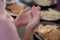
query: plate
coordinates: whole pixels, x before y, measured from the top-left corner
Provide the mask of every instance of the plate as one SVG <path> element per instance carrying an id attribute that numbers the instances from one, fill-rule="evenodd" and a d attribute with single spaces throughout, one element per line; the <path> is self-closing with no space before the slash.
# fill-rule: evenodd
<path id="1" fill-rule="evenodd" d="M 58 29 L 60 29 L 60 25 L 57 24 L 52 22 L 40 22 L 40 24 L 47 25 L 57 25 L 58 27 Z M 38 38 L 40 40 L 44 40 L 43 37 L 39 36 L 34 32 L 33 33 L 37 39 Z M 36 30 L 37 29 L 39 25 L 35 27 L 37 28 L 33 29 Z"/>
<path id="2" fill-rule="evenodd" d="M 57 4 L 57 0 L 53 0 L 53 3 L 50 2 L 48 1 L 49 3 L 48 4 L 45 4 L 45 3 L 47 3 L 47 0 L 46 1 L 44 0 L 44 2 L 41 0 L 42 2 L 41 4 L 39 1 L 40 1 L 40 0 L 37 1 L 36 0 L 33 0 L 35 4 L 36 3 L 37 5 L 40 5 L 40 6 L 51 6 L 51 5 L 54 5 Z M 39 3 L 38 3 L 39 2 Z M 44 2 L 45 2 L 45 3 Z M 45 5 L 44 4 L 45 4 Z"/>
<path id="3" fill-rule="evenodd" d="M 19 14 L 14 14 L 11 12 L 7 10 L 8 13 L 12 16 L 17 16 Z"/>
<path id="4" fill-rule="evenodd" d="M 8 13 L 13 16 L 17 16 L 19 14 L 14 14 L 7 9 L 7 6 L 12 4 L 6 4 L 5 7 Z M 28 6 L 24 4 L 20 2 L 21 3 L 15 3 L 20 6 L 24 9 Z"/>
<path id="5" fill-rule="evenodd" d="M 54 9 L 49 8 L 48 10 L 42 11 L 41 12 L 41 19 L 44 20 L 51 21 L 55 21 L 60 20 L 60 12 Z"/>

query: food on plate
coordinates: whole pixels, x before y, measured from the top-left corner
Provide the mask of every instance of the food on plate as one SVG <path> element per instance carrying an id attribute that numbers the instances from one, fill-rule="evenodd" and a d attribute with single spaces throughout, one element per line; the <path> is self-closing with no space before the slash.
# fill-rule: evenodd
<path id="1" fill-rule="evenodd" d="M 50 8 L 46 11 L 41 11 L 41 13 L 42 19 L 49 20 L 55 20 L 60 19 L 60 12 L 57 11 L 53 9 Z"/>
<path id="2" fill-rule="evenodd" d="M 35 3 L 42 6 L 49 6 L 55 1 L 49 0 L 34 0 Z"/>
<path id="3" fill-rule="evenodd" d="M 43 37 L 44 40 L 60 40 L 60 30 L 59 30 L 57 25 L 44 25 L 40 24 L 38 28 L 33 32 L 37 33 L 35 34 L 40 37 L 40 36 Z"/>
<path id="4" fill-rule="evenodd" d="M 7 7 L 8 11 L 9 10 L 14 14 L 16 14 L 23 10 L 24 9 L 20 6 L 16 4 L 12 4 L 8 6 Z"/>

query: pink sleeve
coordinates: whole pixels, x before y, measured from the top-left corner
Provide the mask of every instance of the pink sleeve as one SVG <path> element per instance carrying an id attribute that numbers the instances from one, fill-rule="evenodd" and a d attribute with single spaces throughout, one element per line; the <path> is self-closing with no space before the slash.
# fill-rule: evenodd
<path id="1" fill-rule="evenodd" d="M 7 15 L 9 14 L 5 14 L 4 9 L 4 0 L 0 0 L 0 40 L 20 40 L 20 39 L 18 35 L 16 27 L 12 21 L 10 21 L 10 18 L 12 18 Z M 2 15 L 2 16 L 1 17 L 1 15 Z M 8 19 L 9 19 L 9 20 L 8 21 Z"/>
<path id="2" fill-rule="evenodd" d="M 20 40 L 19 36 L 18 35 L 17 30 L 14 24 L 8 21 L 2 20 L 0 18 L 0 40 Z"/>

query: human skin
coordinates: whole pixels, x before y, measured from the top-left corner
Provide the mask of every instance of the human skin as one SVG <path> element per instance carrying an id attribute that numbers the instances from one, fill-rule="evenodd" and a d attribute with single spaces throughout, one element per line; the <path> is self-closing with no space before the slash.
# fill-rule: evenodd
<path id="1" fill-rule="evenodd" d="M 33 40 L 33 30 L 38 23 L 39 25 L 40 17 L 40 9 L 39 11 L 37 7 L 32 7 L 32 15 L 33 17 L 32 18 L 27 25 L 25 31 L 25 35 L 23 39 L 26 40 Z"/>
<path id="2" fill-rule="evenodd" d="M 20 25 L 21 26 L 24 25 L 28 24 L 28 23 L 32 18 L 33 14 L 32 16 L 32 12 L 36 9 L 33 10 L 31 9 L 36 8 L 39 10 L 40 10 L 40 7 L 34 7 L 32 8 L 28 7 L 25 9 L 21 12 L 20 12 L 14 21 L 18 29 Z"/>
<path id="3" fill-rule="evenodd" d="M 39 9 L 41 8 L 37 7 L 27 8 L 22 12 L 20 13 L 22 14 L 18 14 L 17 18 L 15 20 L 9 15 L 5 9 L 3 9 L 4 7 L 3 6 L 5 5 L 1 5 L 1 4 L 5 4 L 4 3 L 0 1 L 0 5 L 2 6 L 2 8 L 0 7 L 1 8 L 0 11 L 0 40 L 33 40 L 32 37 L 33 33 L 32 35 L 33 31 L 33 29 L 35 26 L 36 25 L 39 23 L 40 16 L 40 12 Z M 25 33 L 24 38 L 23 39 L 19 38 L 17 31 L 17 29 L 21 24 L 22 25 L 23 25 L 26 24 Z M 2 9 L 2 10 L 1 11 L 1 9 Z M 20 15 L 21 15 L 21 16 L 20 17 Z M 23 20 L 23 21 L 22 22 L 22 20 Z M 27 20 L 27 21 L 26 22 L 26 20 Z M 16 27 L 17 27 L 17 28 L 16 28 Z"/>

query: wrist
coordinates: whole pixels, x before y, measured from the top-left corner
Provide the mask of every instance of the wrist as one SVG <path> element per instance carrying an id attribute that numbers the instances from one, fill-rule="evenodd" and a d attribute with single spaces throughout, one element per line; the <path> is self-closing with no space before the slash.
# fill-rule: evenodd
<path id="1" fill-rule="evenodd" d="M 17 20 L 14 20 L 14 24 L 15 24 L 18 29 L 20 25 L 19 25 Z"/>
<path id="2" fill-rule="evenodd" d="M 33 31 L 29 29 L 25 29 L 25 31 L 24 40 L 33 40 Z"/>
<path id="3" fill-rule="evenodd" d="M 33 32 L 33 28 L 30 28 L 28 25 L 25 29 L 25 31 L 32 32 Z"/>

